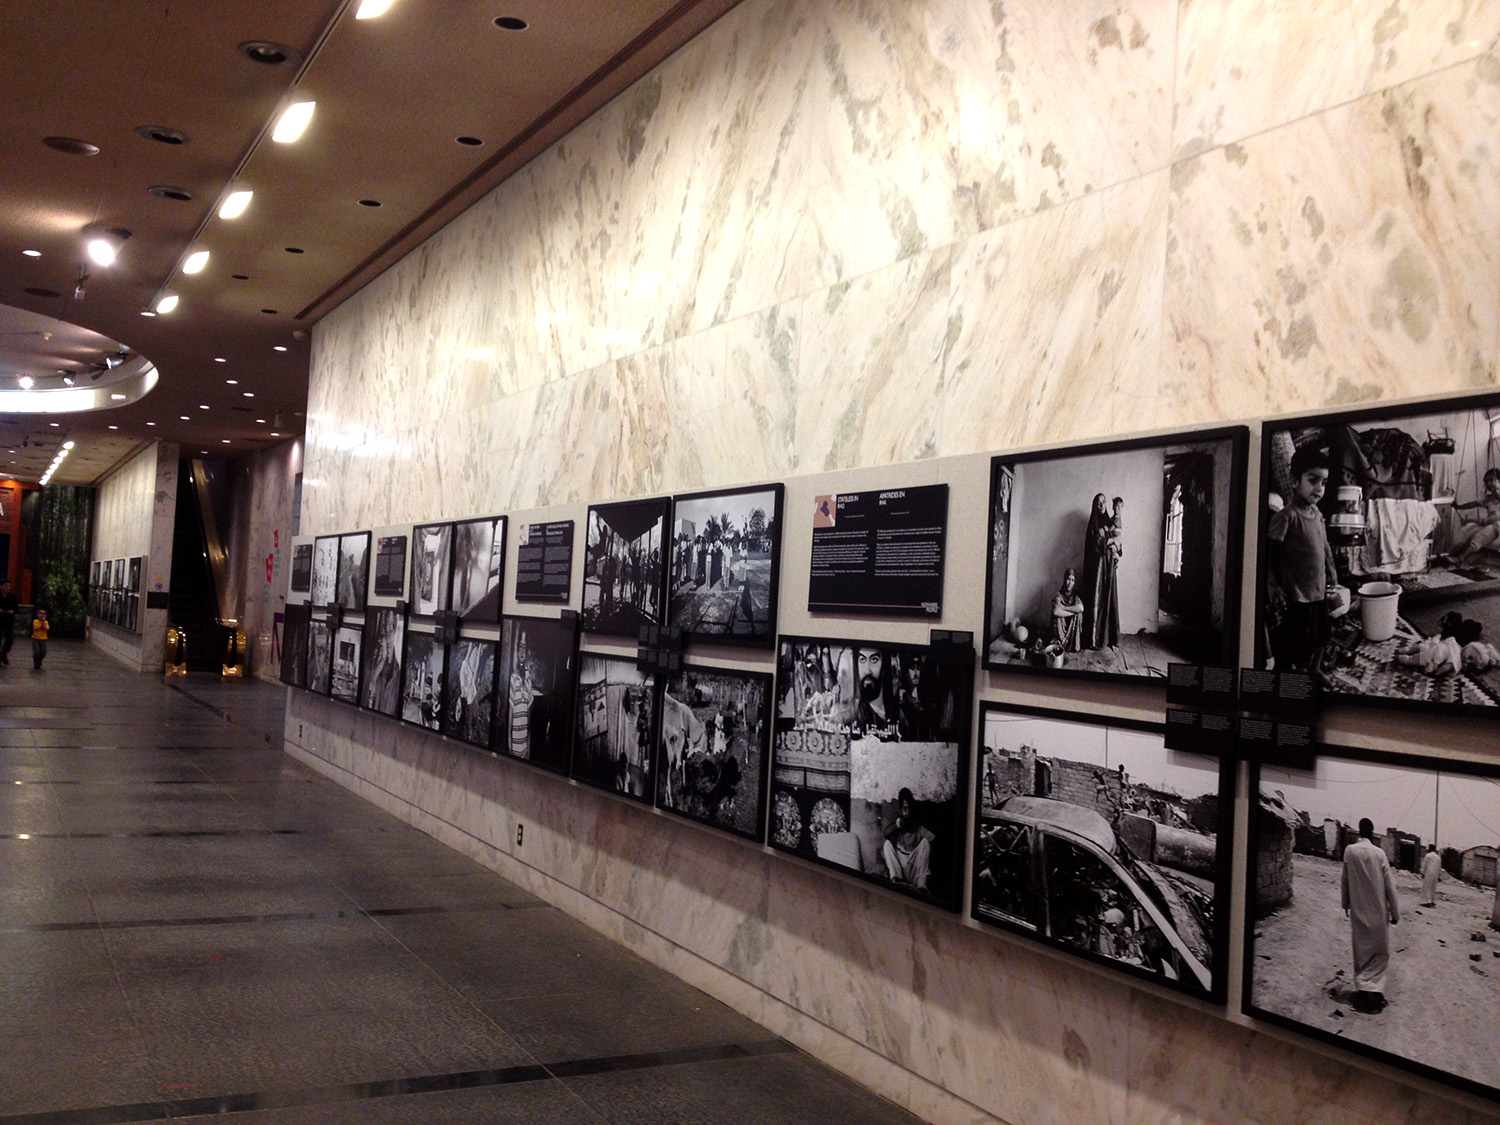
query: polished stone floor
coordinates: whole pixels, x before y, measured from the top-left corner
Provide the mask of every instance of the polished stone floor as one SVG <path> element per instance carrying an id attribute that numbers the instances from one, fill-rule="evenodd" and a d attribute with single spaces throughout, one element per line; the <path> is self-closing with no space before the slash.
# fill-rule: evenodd
<path id="1" fill-rule="evenodd" d="M 785 1042 L 465 858 L 292 761 L 279 750 L 285 691 L 271 684 L 133 674 L 80 643 L 54 642 L 43 671 L 35 672 L 26 651 L 0 672 L 0 1125 L 103 1125 L 110 1122 L 224 1118 L 249 1125 L 334 1122 L 427 1123 L 912 1122 L 913 1118 L 812 1060 Z"/>

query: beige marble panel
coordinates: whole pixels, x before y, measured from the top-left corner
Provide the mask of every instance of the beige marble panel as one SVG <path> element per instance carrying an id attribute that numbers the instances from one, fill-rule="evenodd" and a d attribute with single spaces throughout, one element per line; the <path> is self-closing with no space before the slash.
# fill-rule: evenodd
<path id="1" fill-rule="evenodd" d="M 1495 60 L 1470 63 L 1174 165 L 1165 304 L 1166 323 L 1160 413 L 1163 423 L 1194 422 L 1492 385 L 1495 381 L 1497 308 L 1500 304 L 1500 153 L 1494 143 L 1500 116 L 1500 85 L 1489 79 Z"/>
<path id="2" fill-rule="evenodd" d="M 945 455 L 1104 435 L 1145 426 L 1139 405 L 1154 402 L 1161 354 L 1160 311 L 1169 178 L 1165 170 L 977 236 L 954 249 L 953 287 L 955 295 L 949 319 L 952 340 L 943 380 L 940 446 Z"/>
<path id="3" fill-rule="evenodd" d="M 1500 33 L 1500 5 L 1478 0 L 1181 0 L 1177 34 L 1177 71 L 1174 152 L 1184 157 L 1207 148 L 1244 138 L 1458 63 L 1466 62 L 1493 48 Z"/>

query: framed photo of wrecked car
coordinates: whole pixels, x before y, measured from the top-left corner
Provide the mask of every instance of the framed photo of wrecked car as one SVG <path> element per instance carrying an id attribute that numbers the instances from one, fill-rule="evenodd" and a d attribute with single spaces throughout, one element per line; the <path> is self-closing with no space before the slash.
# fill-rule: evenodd
<path id="1" fill-rule="evenodd" d="M 1500 394 L 1487 394 L 1268 421 L 1263 426 L 1261 479 L 1254 500 L 1258 509 L 1259 544 L 1256 595 L 1256 667 L 1312 674 L 1326 700 L 1428 711 L 1500 717 L 1500 444 Z"/>
<path id="2" fill-rule="evenodd" d="M 1225 999 L 1232 841 L 1234 761 L 1167 750 L 1161 725 L 984 701 L 981 706 L 971 917 L 1103 966 L 1220 1003 Z"/>
<path id="3" fill-rule="evenodd" d="M 1238 664 L 1240 584 L 1248 429 L 1231 427 L 993 457 L 991 473 L 983 664 L 988 669 L 1080 678 L 1132 681 L 1166 678 L 1171 663 L 1234 667 Z"/>
<path id="4" fill-rule="evenodd" d="M 1500 765 L 1323 745 L 1311 770 L 1252 764 L 1245 926 L 1243 1011 L 1250 1016 L 1491 1099 L 1500 1099 L 1500 1054 L 1492 1048 L 1500 1029 L 1500 1006 L 1494 1002 L 1500 919 L 1496 874 L 1500 818 Z"/>

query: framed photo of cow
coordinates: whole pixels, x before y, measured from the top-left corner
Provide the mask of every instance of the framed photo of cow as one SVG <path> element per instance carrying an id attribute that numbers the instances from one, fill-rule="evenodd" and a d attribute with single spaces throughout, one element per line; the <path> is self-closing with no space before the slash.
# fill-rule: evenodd
<path id="1" fill-rule="evenodd" d="M 664 676 L 658 742 L 656 807 L 760 843 L 764 840 L 766 781 L 772 723 L 772 677 L 765 673 L 685 665 L 677 672 Z"/>

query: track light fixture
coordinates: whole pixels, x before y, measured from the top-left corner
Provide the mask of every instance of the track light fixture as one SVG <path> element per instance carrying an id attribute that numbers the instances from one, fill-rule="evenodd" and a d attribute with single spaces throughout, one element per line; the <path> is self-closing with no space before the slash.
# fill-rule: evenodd
<path id="1" fill-rule="evenodd" d="M 123 228 L 105 226 L 101 224 L 91 224 L 84 228 L 85 248 L 89 259 L 97 265 L 107 268 L 113 264 L 126 240 L 131 237 L 131 232 Z"/>

